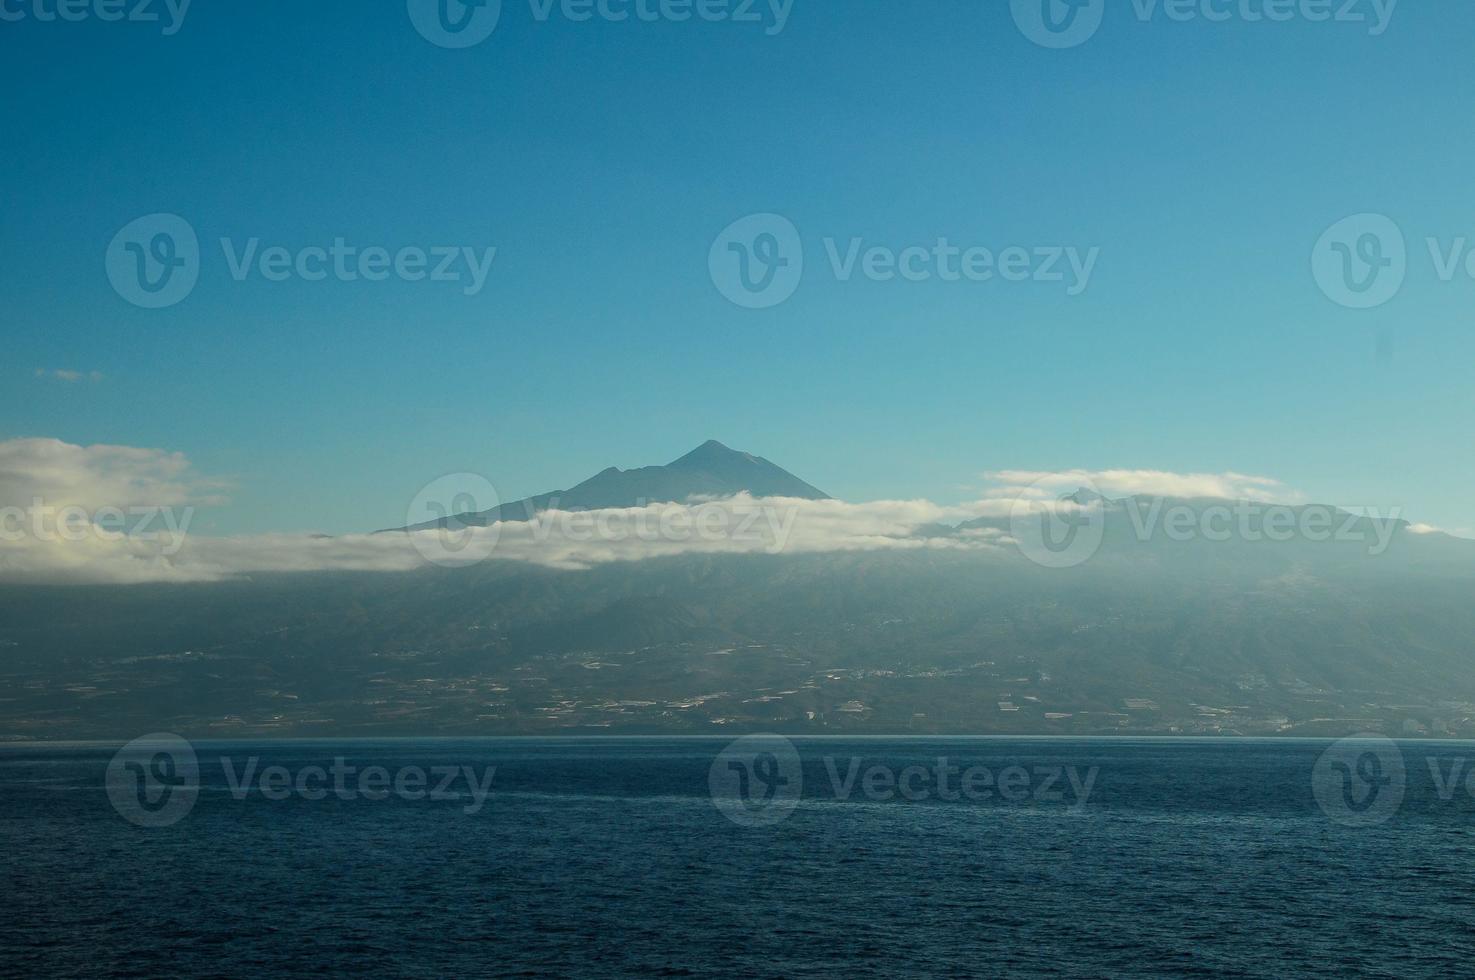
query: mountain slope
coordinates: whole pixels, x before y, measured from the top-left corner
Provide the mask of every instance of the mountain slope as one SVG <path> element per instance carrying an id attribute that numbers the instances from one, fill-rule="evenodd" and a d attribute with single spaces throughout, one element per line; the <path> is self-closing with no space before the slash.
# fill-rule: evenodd
<path id="1" fill-rule="evenodd" d="M 688 553 L 563 571 L 506 559 L 396 573 L 284 573 L 189 585 L 0 587 L 0 738 L 122 738 L 153 730 L 205 736 L 420 735 L 790 732 L 796 733 L 1341 735 L 1362 732 L 1475 738 L 1475 543 L 1425 531 L 1391 515 L 1379 519 L 1313 506 L 1275 508 L 1233 500 L 1076 497 L 1099 505 L 1099 547 L 1073 567 L 1045 567 L 1023 545 L 1029 528 L 999 517 L 915 528 L 918 548 L 758 554 Z M 507 505 L 518 521 L 544 507 L 604 507 L 734 492 L 820 497 L 817 490 L 764 460 L 710 443 L 666 466 L 603 473 L 570 490 Z"/>
<path id="2" fill-rule="evenodd" d="M 756 497 L 787 497 L 816 500 L 829 498 L 826 494 L 764 458 L 731 449 L 712 439 L 666 466 L 651 466 L 625 471 L 611 467 L 568 490 L 545 493 L 480 512 L 409 527 L 401 530 L 419 530 L 445 526 L 452 521 L 465 526 L 483 526 L 501 521 L 527 521 L 540 512 L 551 509 L 575 511 L 643 506 L 650 503 L 683 501 L 695 497 L 726 497 L 746 492 Z"/>
<path id="3" fill-rule="evenodd" d="M 278 575 L 186 586 L 0 588 L 0 737 L 121 737 L 165 729 L 190 736 L 743 732 L 1339 735 L 1369 731 L 1475 736 L 1474 544 L 1453 541 L 1433 555 L 1428 539 L 1403 532 L 1381 557 L 1289 542 L 1240 547 L 1171 542 L 1103 554 L 1076 569 L 1043 569 L 1009 549 L 790 555 L 692 555 L 562 572 L 507 562 L 394 574 Z"/>

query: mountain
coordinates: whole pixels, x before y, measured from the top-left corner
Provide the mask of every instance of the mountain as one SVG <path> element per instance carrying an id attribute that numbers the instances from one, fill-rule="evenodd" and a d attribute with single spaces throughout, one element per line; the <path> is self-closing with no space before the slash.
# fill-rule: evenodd
<path id="1" fill-rule="evenodd" d="M 755 497 L 786 497 L 812 500 L 829 499 L 825 493 L 764 458 L 729 448 L 716 440 L 710 440 L 689 453 L 664 466 L 650 466 L 626 471 L 611 467 L 572 488 L 537 495 L 481 512 L 456 516 L 399 530 L 421 530 L 444 526 L 452 522 L 466 526 L 483 526 L 501 521 L 527 521 L 540 512 L 551 509 L 575 511 L 644 506 L 649 503 L 682 502 L 694 497 L 728 497 L 745 492 Z"/>
<path id="2" fill-rule="evenodd" d="M 393 573 L 283 573 L 195 585 L 0 586 L 0 738 L 122 738 L 159 730 L 208 737 L 646 733 L 949 734 L 1345 735 L 1360 732 L 1475 738 L 1475 544 L 1403 522 L 1309 505 L 1274 509 L 1222 500 L 1080 496 L 1100 517 L 1098 546 L 1075 567 L 1046 567 L 1007 518 L 920 526 L 910 547 L 823 553 L 687 553 L 566 570 L 506 561 Z M 740 491 L 818 497 L 819 491 L 764 460 L 710 443 L 666 466 L 603 473 L 571 490 L 509 505 L 516 520 L 549 505 L 599 507 Z"/>
<path id="3" fill-rule="evenodd" d="M 829 554 L 688 555 L 565 571 L 504 562 L 401 573 L 268 575 L 214 584 L 0 588 L 0 737 L 120 738 L 159 730 L 204 737 L 783 732 L 803 734 L 1217 734 L 1334 736 L 1369 731 L 1475 737 L 1475 603 L 1475 543 L 1399 531 L 1381 556 L 1330 542 L 1122 542 L 1075 569 L 1044 569 L 1010 548 L 970 551 L 947 547 Z"/>

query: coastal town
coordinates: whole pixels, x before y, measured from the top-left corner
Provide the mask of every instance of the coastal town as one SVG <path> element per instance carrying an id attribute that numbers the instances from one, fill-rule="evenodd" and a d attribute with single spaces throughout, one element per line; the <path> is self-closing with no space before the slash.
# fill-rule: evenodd
<path id="1" fill-rule="evenodd" d="M 1475 734 L 1475 702 L 1450 699 L 1419 700 L 1382 692 L 1338 692 L 1301 682 L 1273 683 L 1262 675 L 1244 675 L 1218 698 L 1191 698 L 1178 691 L 1119 689 L 1086 693 L 1071 678 L 1024 657 L 946 665 L 901 662 L 835 666 L 795 648 L 756 645 L 707 649 L 687 643 L 628 650 L 537 655 L 502 669 L 465 670 L 464 657 L 417 650 L 379 651 L 337 663 L 331 677 L 294 672 L 291 664 L 266 664 L 217 651 L 194 650 L 75 663 L 60 671 L 18 664 L 14 640 L 0 654 L 0 738 L 106 737 L 135 728 L 186 730 L 196 737 L 436 734 L 452 735 L 711 734 L 762 731 L 802 734 L 1019 735 L 1326 736 L 1372 731 L 1402 737 L 1467 737 Z"/>

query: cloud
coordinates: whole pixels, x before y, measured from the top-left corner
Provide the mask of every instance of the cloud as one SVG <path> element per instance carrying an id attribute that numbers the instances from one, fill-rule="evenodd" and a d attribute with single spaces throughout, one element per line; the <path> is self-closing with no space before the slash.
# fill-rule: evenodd
<path id="1" fill-rule="evenodd" d="M 1059 471 L 1037 471 L 1007 470 L 985 474 L 987 480 L 1002 485 L 989 491 L 988 495 L 1008 499 L 1027 497 L 1051 497 L 1090 487 L 1107 497 L 1150 496 L 1244 500 L 1291 504 L 1303 500 L 1302 495 L 1290 490 L 1280 481 L 1268 477 L 1252 476 L 1231 472 L 1216 474 L 1121 469 L 1099 470 L 1074 469 Z"/>
<path id="2" fill-rule="evenodd" d="M 82 525 L 57 534 L 27 533 L 15 519 L 0 529 L 0 581 L 82 583 L 205 582 L 258 573 L 333 571 L 404 572 L 434 564 L 455 566 L 487 561 L 510 561 L 575 571 L 603 564 L 691 554 L 807 554 L 825 552 L 942 549 L 975 551 L 999 547 L 998 535 L 980 534 L 957 539 L 917 537 L 914 530 L 953 512 L 925 501 L 885 501 L 861 504 L 741 495 L 723 500 L 582 512 L 546 511 L 530 522 L 505 522 L 482 528 L 349 535 L 340 537 L 278 534 L 215 538 L 178 533 L 166 520 L 143 536 Z"/>
<path id="3" fill-rule="evenodd" d="M 59 369 L 55 370 L 36 369 L 34 373 L 35 377 L 45 379 L 55 380 L 70 384 L 74 384 L 84 381 L 95 383 L 102 381 L 105 376 L 99 371 L 80 372 L 80 371 Z"/>
<path id="4" fill-rule="evenodd" d="M 32 508 L 38 501 L 51 508 L 78 507 L 88 510 L 104 508 L 211 506 L 221 504 L 223 483 L 197 477 L 184 454 L 114 445 L 77 446 L 54 439 L 19 439 L 0 442 L 0 507 Z"/>
<path id="5" fill-rule="evenodd" d="M 470 559 L 523 562 L 560 569 L 582 569 L 601 564 L 687 554 L 797 554 L 850 551 L 994 548 L 997 536 L 923 537 L 913 534 L 919 526 L 974 516 L 975 508 L 942 506 L 926 501 L 880 501 L 856 504 L 835 500 L 739 497 L 586 512 L 549 511 L 530 522 L 506 522 L 486 528 L 330 537 L 297 533 L 212 538 L 189 533 L 194 507 L 221 504 L 220 483 L 199 477 L 184 454 L 122 446 L 79 446 L 52 439 L 0 441 L 0 582 L 120 583 L 214 581 L 258 573 L 328 571 L 406 571 L 432 564 L 463 565 Z"/>
<path id="6" fill-rule="evenodd" d="M 407 572 L 433 564 L 456 566 L 486 560 L 573 570 L 613 563 L 692 554 L 786 554 L 938 550 L 990 552 L 1012 547 L 1008 532 L 985 525 L 956 533 L 918 533 L 923 527 L 984 517 L 1007 520 L 1020 507 L 1091 508 L 1099 504 L 1061 498 L 1084 486 L 1110 496 L 1145 494 L 1284 502 L 1300 497 L 1275 479 L 1237 474 L 1181 474 L 1148 470 L 1000 471 L 989 475 L 994 482 L 982 499 L 951 507 L 924 500 L 855 502 L 740 496 L 587 512 L 548 511 L 529 522 L 505 522 L 485 528 L 338 536 L 291 534 L 212 537 L 188 533 L 195 507 L 221 504 L 222 483 L 200 477 L 183 454 L 121 446 L 78 446 L 50 439 L 0 441 L 0 582 L 58 583 L 211 582 L 255 574 L 310 572 Z"/>

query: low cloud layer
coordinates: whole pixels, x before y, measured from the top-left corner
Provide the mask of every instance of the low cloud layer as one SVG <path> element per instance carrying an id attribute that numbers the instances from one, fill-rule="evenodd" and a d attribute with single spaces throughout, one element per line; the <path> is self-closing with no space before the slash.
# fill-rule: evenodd
<path id="1" fill-rule="evenodd" d="M 572 571 L 606 563 L 693 554 L 786 554 L 938 548 L 971 551 L 997 546 L 1002 535 L 985 533 L 957 539 L 919 537 L 913 533 L 921 526 L 957 513 L 923 501 L 858 503 L 740 496 L 718 501 L 581 512 L 544 512 L 533 521 L 407 533 L 395 532 L 334 537 L 280 534 L 209 538 L 176 531 L 162 518 L 144 535 L 86 525 L 40 535 L 20 530 L 14 518 L 0 540 L 0 581 L 47 583 L 120 583 L 216 581 L 255 573 L 331 571 L 404 572 L 431 565 L 461 567 L 485 561 L 516 561 Z"/>
<path id="2" fill-rule="evenodd" d="M 1007 470 L 985 474 L 990 481 L 999 485 L 989 494 L 1007 499 L 1022 497 L 1051 497 L 1088 487 L 1105 496 L 1115 498 L 1141 495 L 1193 499 L 1249 500 L 1288 504 L 1302 503 L 1303 497 L 1276 479 L 1228 472 L 1218 474 L 1196 473 L 1183 474 L 1163 471 L 1118 469 L 1096 470 L 1073 469 L 1061 471 L 1035 471 Z"/>
<path id="3" fill-rule="evenodd" d="M 866 502 L 740 497 L 587 512 L 545 512 L 532 521 L 414 533 L 357 534 L 335 537 L 301 534 L 210 537 L 189 533 L 196 507 L 223 505 L 222 484 L 199 477 L 183 454 L 121 446 L 76 446 L 48 438 L 0 442 L 0 583 L 86 583 L 207 582 L 254 574 L 304 572 L 405 572 L 432 565 L 455 567 L 486 561 L 512 561 L 570 570 L 610 563 L 691 554 L 790 554 L 930 549 L 996 551 L 1013 545 L 1008 533 L 991 521 L 957 534 L 927 534 L 926 527 L 988 517 L 1002 523 L 1023 507 L 1074 507 L 1059 498 L 1084 487 L 1112 497 L 1138 494 L 1293 503 L 1301 497 L 1274 479 L 1236 474 L 1182 474 L 1143 470 L 1000 471 L 988 475 L 993 484 L 974 502 L 949 507 L 923 500 Z"/>

